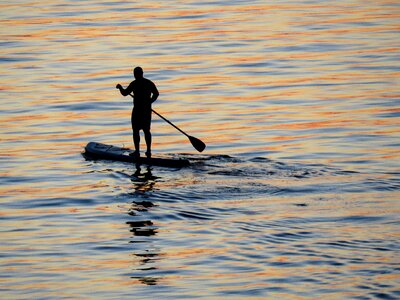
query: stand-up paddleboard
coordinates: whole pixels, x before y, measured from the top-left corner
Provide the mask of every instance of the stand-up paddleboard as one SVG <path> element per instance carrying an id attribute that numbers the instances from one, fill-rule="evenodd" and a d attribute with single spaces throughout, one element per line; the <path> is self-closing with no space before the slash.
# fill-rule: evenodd
<path id="1" fill-rule="evenodd" d="M 161 158 L 153 157 L 149 158 L 145 157 L 141 157 L 138 159 L 130 155 L 134 151 L 127 148 L 123 148 L 111 145 L 104 144 L 95 142 L 89 142 L 85 148 L 85 155 L 97 159 L 101 159 L 128 162 L 142 164 L 162 166 L 170 167 L 174 167 L 178 168 L 187 166 L 190 164 L 189 160 L 183 159 Z"/>

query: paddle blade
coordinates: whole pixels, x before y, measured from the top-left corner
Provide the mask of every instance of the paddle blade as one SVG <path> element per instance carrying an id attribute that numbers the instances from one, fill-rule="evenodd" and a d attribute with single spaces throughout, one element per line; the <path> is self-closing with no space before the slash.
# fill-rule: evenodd
<path id="1" fill-rule="evenodd" d="M 202 152 L 206 147 L 205 143 L 204 143 L 200 140 L 192 136 L 188 136 L 188 137 L 190 141 L 193 146 L 197 151 Z"/>

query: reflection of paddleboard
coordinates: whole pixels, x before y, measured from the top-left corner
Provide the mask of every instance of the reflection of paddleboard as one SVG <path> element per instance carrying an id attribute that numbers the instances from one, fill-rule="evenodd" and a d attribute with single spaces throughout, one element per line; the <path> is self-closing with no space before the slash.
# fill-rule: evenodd
<path id="1" fill-rule="evenodd" d="M 95 142 L 89 142 L 85 148 L 85 155 L 96 159 L 100 159 L 120 161 L 151 165 L 163 166 L 170 167 L 178 167 L 176 168 L 187 166 L 191 163 L 185 159 L 159 158 L 155 157 L 149 158 L 145 157 L 141 157 L 137 159 L 130 155 L 134 151 L 129 149 L 110 145 L 103 144 Z"/>

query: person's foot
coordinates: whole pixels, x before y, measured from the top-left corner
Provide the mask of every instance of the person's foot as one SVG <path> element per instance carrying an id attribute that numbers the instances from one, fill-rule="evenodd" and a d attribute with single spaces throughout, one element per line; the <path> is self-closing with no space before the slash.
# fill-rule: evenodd
<path id="1" fill-rule="evenodd" d="M 151 158 L 151 151 L 148 150 L 145 154 L 147 158 Z"/>
<path id="2" fill-rule="evenodd" d="M 136 151 L 130 153 L 129 155 L 132 156 L 136 159 L 140 158 L 140 152 L 136 150 Z"/>

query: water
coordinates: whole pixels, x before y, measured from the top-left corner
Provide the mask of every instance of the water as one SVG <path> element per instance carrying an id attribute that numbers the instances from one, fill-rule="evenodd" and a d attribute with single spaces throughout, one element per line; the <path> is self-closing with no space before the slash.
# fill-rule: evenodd
<path id="1" fill-rule="evenodd" d="M 241 1 L 84 1 L 62 0 L 51 2 L 20 0 L 0 3 L 1 186 L 0 211 L 0 299 L 194 299 L 393 299 L 400 298 L 399 221 L 400 160 L 399 17 L 400 7 L 397 1 L 252 1 L 248 4 Z M 156 82 L 161 94 L 153 108 L 208 145 L 206 151 L 198 155 L 184 136 L 155 116 L 153 122 L 154 154 L 177 154 L 192 161 L 191 167 L 178 170 L 158 167 L 138 169 L 127 163 L 85 160 L 81 153 L 86 143 L 92 141 L 132 147 L 130 128 L 131 99 L 123 98 L 114 87 L 118 82 L 125 86 L 132 80 L 132 67 L 143 66 L 146 76 Z"/>

